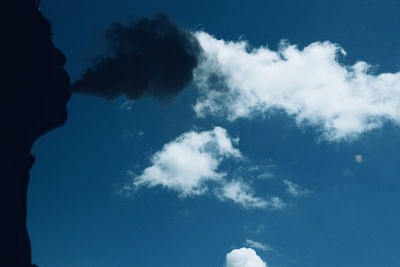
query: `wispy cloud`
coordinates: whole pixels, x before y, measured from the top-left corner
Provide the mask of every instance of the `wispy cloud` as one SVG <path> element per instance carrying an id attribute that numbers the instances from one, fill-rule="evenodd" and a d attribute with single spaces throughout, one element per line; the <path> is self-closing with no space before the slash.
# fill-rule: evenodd
<path id="1" fill-rule="evenodd" d="M 254 193 L 250 186 L 242 181 L 238 180 L 226 182 L 218 192 L 217 195 L 221 200 L 230 200 L 240 204 L 246 208 L 262 208 L 279 209 L 283 209 L 286 205 L 279 197 L 275 196 L 272 197 L 268 200 L 254 196 Z"/>
<path id="2" fill-rule="evenodd" d="M 256 230 L 255 231 L 256 235 L 257 234 L 263 231 L 265 227 L 262 223 L 261 225 L 257 226 Z"/>
<path id="3" fill-rule="evenodd" d="M 272 170 L 275 168 L 274 164 L 273 164 L 271 159 L 269 159 L 268 158 L 267 163 L 254 165 L 246 169 L 254 175 L 254 177 L 258 179 L 269 179 L 274 178 L 274 175 Z"/>
<path id="4" fill-rule="evenodd" d="M 264 244 L 260 242 L 251 240 L 250 239 L 246 239 L 245 243 L 245 247 L 246 246 L 250 247 L 254 249 L 258 249 L 264 251 L 273 251 L 275 250 L 268 245 L 269 244 Z"/>
<path id="5" fill-rule="evenodd" d="M 243 226 L 243 231 L 246 235 L 247 234 L 249 233 L 255 235 L 253 234 L 258 234 L 262 232 L 265 228 L 266 227 L 262 224 L 261 224 L 257 226 L 256 227 L 252 226 L 246 224 L 246 225 Z"/>
<path id="6" fill-rule="evenodd" d="M 139 131 L 125 130 L 122 135 L 122 141 L 130 141 L 135 138 L 137 139 L 141 139 L 139 138 L 143 137 L 144 133 L 143 131 Z"/>
<path id="7" fill-rule="evenodd" d="M 259 179 L 269 179 L 275 176 L 270 172 L 264 172 L 260 174 L 256 177 Z"/>
<path id="8" fill-rule="evenodd" d="M 173 223 L 175 224 L 180 223 L 186 223 L 190 224 L 194 223 L 191 212 L 188 210 L 181 210 L 177 212 L 177 213 L 173 219 Z"/>
<path id="9" fill-rule="evenodd" d="M 311 192 L 310 190 L 302 188 L 298 185 L 290 181 L 285 179 L 284 181 L 283 179 L 284 184 L 287 186 L 286 191 L 293 196 L 299 198 L 297 197 L 301 197 L 310 194 Z"/>
<path id="10" fill-rule="evenodd" d="M 122 189 L 128 192 L 133 192 L 142 187 L 152 188 L 150 187 L 160 186 L 177 192 L 181 198 L 191 197 L 201 195 L 207 192 L 213 192 L 221 201 L 231 201 L 245 208 L 261 208 L 280 209 L 284 207 L 285 203 L 278 197 L 274 196 L 267 200 L 263 198 L 255 196 L 251 186 L 242 180 L 229 179 L 228 174 L 220 169 L 221 163 L 225 160 L 232 159 L 241 161 L 243 157 L 240 151 L 233 146 L 240 141 L 230 137 L 225 129 L 216 126 L 213 130 L 200 132 L 192 131 L 184 133 L 176 139 L 168 143 L 151 157 L 151 165 L 143 170 L 141 174 L 131 173 L 132 181 Z"/>
<path id="11" fill-rule="evenodd" d="M 131 111 L 133 107 L 134 103 L 134 101 L 132 100 L 127 100 L 125 101 L 121 104 L 119 108 L 122 110 L 129 111 Z"/>
<path id="12" fill-rule="evenodd" d="M 252 248 L 248 248 L 242 247 L 244 248 L 236 249 L 232 250 L 231 252 L 226 255 L 226 267 L 267 267 L 267 263 L 260 258 L 257 254 Z"/>
<path id="13" fill-rule="evenodd" d="M 194 108 L 198 116 L 203 117 L 210 114 L 218 116 L 222 116 L 231 121 L 241 118 L 250 118 L 280 110 L 295 118 L 299 125 L 311 125 L 321 131 L 321 137 L 328 141 L 351 140 L 365 132 L 380 126 L 387 119 L 400 125 L 400 110 L 398 106 L 400 99 L 400 73 L 384 73 L 377 75 L 372 72 L 370 64 L 360 61 L 353 65 L 345 66 L 338 62 L 339 55 L 347 55 L 339 45 L 328 42 L 314 42 L 302 50 L 283 41 L 278 51 L 272 51 L 266 47 L 252 48 L 245 41 L 231 42 L 219 40 L 204 32 L 197 32 L 196 36 L 205 52 L 200 65 L 195 71 L 195 82 L 200 91 L 201 95 Z"/>

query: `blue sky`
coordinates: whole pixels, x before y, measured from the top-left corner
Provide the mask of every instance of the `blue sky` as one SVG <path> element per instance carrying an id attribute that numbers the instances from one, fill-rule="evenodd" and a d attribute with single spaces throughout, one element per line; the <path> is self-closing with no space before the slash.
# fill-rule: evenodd
<path id="1" fill-rule="evenodd" d="M 396 75 L 378 76 L 382 73 L 395 73 L 400 70 L 399 1 L 223 1 L 111 1 L 71 0 L 67 1 L 42 1 L 42 12 L 52 21 L 55 43 L 68 57 L 67 69 L 73 80 L 77 79 L 103 45 L 99 40 L 102 31 L 114 21 L 124 22 L 129 15 L 138 18 L 152 16 L 160 12 L 166 13 L 180 26 L 197 33 L 203 47 L 214 61 L 205 59 L 197 71 L 194 82 L 169 104 L 149 98 L 127 103 L 123 97 L 110 102 L 93 96 L 74 95 L 69 104 L 69 119 L 65 126 L 42 137 L 34 147 L 36 162 L 31 175 L 28 222 L 32 241 L 33 261 L 41 266 L 200 266 L 300 267 L 359 266 L 399 266 L 400 258 L 397 249 L 400 245 L 398 205 L 400 198 L 398 151 L 400 144 L 397 108 L 399 88 Z M 354 64 L 361 60 L 371 65 L 371 70 L 358 72 Z M 220 84 L 207 83 L 209 75 L 216 73 L 222 77 Z M 325 93 L 312 102 L 319 87 Z M 297 48 L 279 44 L 284 39 Z M 210 102 L 217 110 L 206 109 Z M 249 43 L 245 49 L 241 39 Z M 225 92 L 221 96 L 212 92 Z"/>

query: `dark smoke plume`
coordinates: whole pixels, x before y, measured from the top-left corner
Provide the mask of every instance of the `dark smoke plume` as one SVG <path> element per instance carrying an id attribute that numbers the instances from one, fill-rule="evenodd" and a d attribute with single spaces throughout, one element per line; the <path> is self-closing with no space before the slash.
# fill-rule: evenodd
<path id="1" fill-rule="evenodd" d="M 192 81 L 193 75 L 193 69 L 197 67 L 198 57 L 201 52 L 200 45 L 192 33 L 180 29 L 165 15 L 159 15 L 152 19 L 141 19 L 137 21 L 130 20 L 127 24 L 115 23 L 105 33 L 105 38 L 108 44 L 109 55 L 94 62 L 94 66 L 86 71 L 80 80 L 73 85 L 72 90 L 76 92 L 96 95 L 111 99 L 124 95 L 131 99 L 137 99 L 143 96 L 167 99 L 179 94 L 188 83 Z"/>

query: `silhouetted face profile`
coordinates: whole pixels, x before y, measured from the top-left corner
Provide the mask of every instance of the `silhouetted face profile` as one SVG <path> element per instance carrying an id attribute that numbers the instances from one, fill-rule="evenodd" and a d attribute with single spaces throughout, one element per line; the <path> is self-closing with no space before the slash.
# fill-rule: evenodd
<path id="1" fill-rule="evenodd" d="M 9 24 L 2 24 L 1 30 L 4 58 L 1 63 L 5 70 L 3 83 L 1 90 L 2 97 L 1 99 L 2 139 L 19 140 L 25 139 L 31 143 L 42 134 L 65 123 L 67 116 L 66 105 L 70 97 L 70 80 L 63 67 L 66 62 L 65 56 L 54 45 L 51 38 L 52 34 L 50 24 L 39 11 L 33 1 L 23 0 L 12 0 L 5 4 L 7 8 L 2 7 L 3 18 L 7 18 Z"/>

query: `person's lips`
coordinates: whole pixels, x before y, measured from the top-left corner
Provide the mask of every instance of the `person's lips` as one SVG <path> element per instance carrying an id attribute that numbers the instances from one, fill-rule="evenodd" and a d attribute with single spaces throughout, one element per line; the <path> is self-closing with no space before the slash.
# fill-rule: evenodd
<path id="1" fill-rule="evenodd" d="M 71 88 L 70 78 L 64 68 L 60 68 L 54 73 L 53 80 L 49 89 L 51 90 L 52 94 L 54 94 L 54 98 L 58 103 L 61 102 L 65 105 L 69 100 L 71 97 L 71 93 L 70 86 Z"/>
<path id="2" fill-rule="evenodd" d="M 65 70 L 64 68 L 63 71 L 65 81 L 64 86 L 65 84 L 64 90 L 63 90 L 65 94 L 65 102 L 68 102 L 70 99 L 72 94 L 71 93 L 71 82 L 70 78 L 68 74 Z"/>

